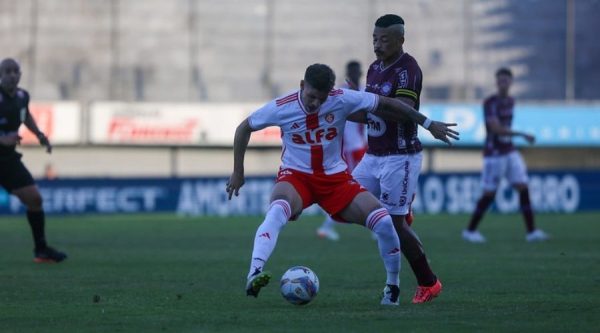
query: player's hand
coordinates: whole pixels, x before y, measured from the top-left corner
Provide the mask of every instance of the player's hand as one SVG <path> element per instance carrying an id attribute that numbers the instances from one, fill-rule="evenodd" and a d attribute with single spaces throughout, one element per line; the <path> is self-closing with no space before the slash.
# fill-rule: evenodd
<path id="1" fill-rule="evenodd" d="M 445 123 L 436 121 L 432 121 L 428 129 L 431 134 L 432 134 L 434 138 L 447 143 L 448 145 L 452 145 L 450 139 L 459 140 L 459 132 L 456 131 L 450 128 L 458 125 L 455 123 Z"/>
<path id="2" fill-rule="evenodd" d="M 12 132 L 6 134 L 2 136 L 0 136 L 0 144 L 4 145 L 5 146 L 14 146 L 18 144 L 20 144 L 21 138 L 22 140 L 21 136 L 19 136 L 17 132 Z"/>
<path id="3" fill-rule="evenodd" d="M 523 134 L 524 139 L 529 143 L 527 144 L 533 145 L 535 142 L 535 136 L 528 134 Z"/>
<path id="4" fill-rule="evenodd" d="M 46 152 L 50 154 L 52 151 L 52 146 L 45 134 L 40 132 L 38 135 L 38 139 L 41 145 L 45 147 L 46 147 Z"/>
<path id="5" fill-rule="evenodd" d="M 239 196 L 239 192 L 240 188 L 244 185 L 245 181 L 244 180 L 244 175 L 239 173 L 233 172 L 227 184 L 226 191 L 228 194 L 228 198 L 230 201 L 234 193 L 236 195 L 234 196 Z"/>

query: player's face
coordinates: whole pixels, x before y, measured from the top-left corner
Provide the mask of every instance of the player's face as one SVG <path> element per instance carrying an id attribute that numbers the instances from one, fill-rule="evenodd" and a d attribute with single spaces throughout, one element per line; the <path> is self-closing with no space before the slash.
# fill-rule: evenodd
<path id="1" fill-rule="evenodd" d="M 308 83 L 303 80 L 301 82 L 301 92 L 302 102 L 306 110 L 310 112 L 314 112 L 318 110 L 321 105 L 326 101 L 329 95 L 329 91 L 326 92 L 320 91 L 314 88 Z"/>
<path id="2" fill-rule="evenodd" d="M 16 62 L 12 61 L 5 61 L 0 64 L 0 86 L 5 90 L 10 92 L 15 90 L 18 85 L 21 75 L 19 66 Z"/>
<path id="3" fill-rule="evenodd" d="M 373 42 L 374 52 L 378 60 L 385 61 L 396 57 L 402 50 L 402 45 L 404 41 L 404 38 L 400 36 L 396 32 L 389 28 L 375 27 L 373 34 Z"/>
<path id="4" fill-rule="evenodd" d="M 497 76 L 496 81 L 497 87 L 499 92 L 503 94 L 507 94 L 509 90 L 512 83 L 512 77 L 508 75 L 504 74 L 502 74 Z"/>

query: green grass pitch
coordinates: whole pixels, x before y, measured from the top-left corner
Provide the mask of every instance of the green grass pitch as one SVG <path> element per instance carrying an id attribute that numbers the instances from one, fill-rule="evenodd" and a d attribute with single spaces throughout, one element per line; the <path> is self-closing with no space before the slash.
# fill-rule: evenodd
<path id="1" fill-rule="evenodd" d="M 275 278 L 257 299 L 245 297 L 244 287 L 254 234 L 262 218 L 183 218 L 167 215 L 49 217 L 47 225 L 50 243 L 68 252 L 70 258 L 62 264 L 33 264 L 30 233 L 25 218 L 1 218 L 0 223 L 0 332 L 336 332 L 600 332 L 600 214 L 537 215 L 538 225 L 554 237 L 546 243 L 529 244 L 524 241 L 523 225 L 519 215 L 489 215 L 483 221 L 481 230 L 489 243 L 478 245 L 464 243 L 459 236 L 468 216 L 417 216 L 414 226 L 425 244 L 432 266 L 444 284 L 443 294 L 431 303 L 419 305 L 409 304 L 416 284 L 408 265 L 404 260 L 401 278 L 401 306 L 384 308 L 378 304 L 386 275 L 375 244 L 364 228 L 340 224 L 341 241 L 334 244 L 314 236 L 320 217 L 305 217 L 288 225 L 280 235 L 278 246 L 267 266 Z M 307 265 L 319 275 L 322 290 L 312 304 L 301 307 L 286 303 L 279 294 L 278 281 L 283 272 L 292 265 Z"/>

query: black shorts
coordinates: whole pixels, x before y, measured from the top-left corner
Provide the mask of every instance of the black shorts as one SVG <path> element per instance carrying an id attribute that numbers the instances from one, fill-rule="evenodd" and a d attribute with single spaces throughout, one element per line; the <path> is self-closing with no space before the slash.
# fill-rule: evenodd
<path id="1" fill-rule="evenodd" d="M 0 184 L 7 192 L 12 193 L 13 190 L 36 184 L 31 174 L 22 162 L 21 159 L 21 154 L 16 153 L 16 154 L 8 156 L 0 156 Z"/>

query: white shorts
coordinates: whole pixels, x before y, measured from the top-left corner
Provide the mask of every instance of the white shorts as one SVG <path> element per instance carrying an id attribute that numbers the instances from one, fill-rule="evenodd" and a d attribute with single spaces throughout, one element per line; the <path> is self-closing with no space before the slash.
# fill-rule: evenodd
<path id="1" fill-rule="evenodd" d="M 484 164 L 482 174 L 482 188 L 486 191 L 496 191 L 503 177 L 506 178 L 511 185 L 527 183 L 528 181 L 528 177 L 525 163 L 521 155 L 518 151 L 513 151 L 505 155 L 484 157 Z"/>
<path id="2" fill-rule="evenodd" d="M 388 210 L 391 215 L 405 215 L 409 213 L 409 208 L 412 202 L 413 195 L 416 190 L 422 162 L 422 153 L 404 155 L 375 156 L 367 153 L 352 173 L 353 177 L 364 187 L 379 199 L 383 206 Z"/>

